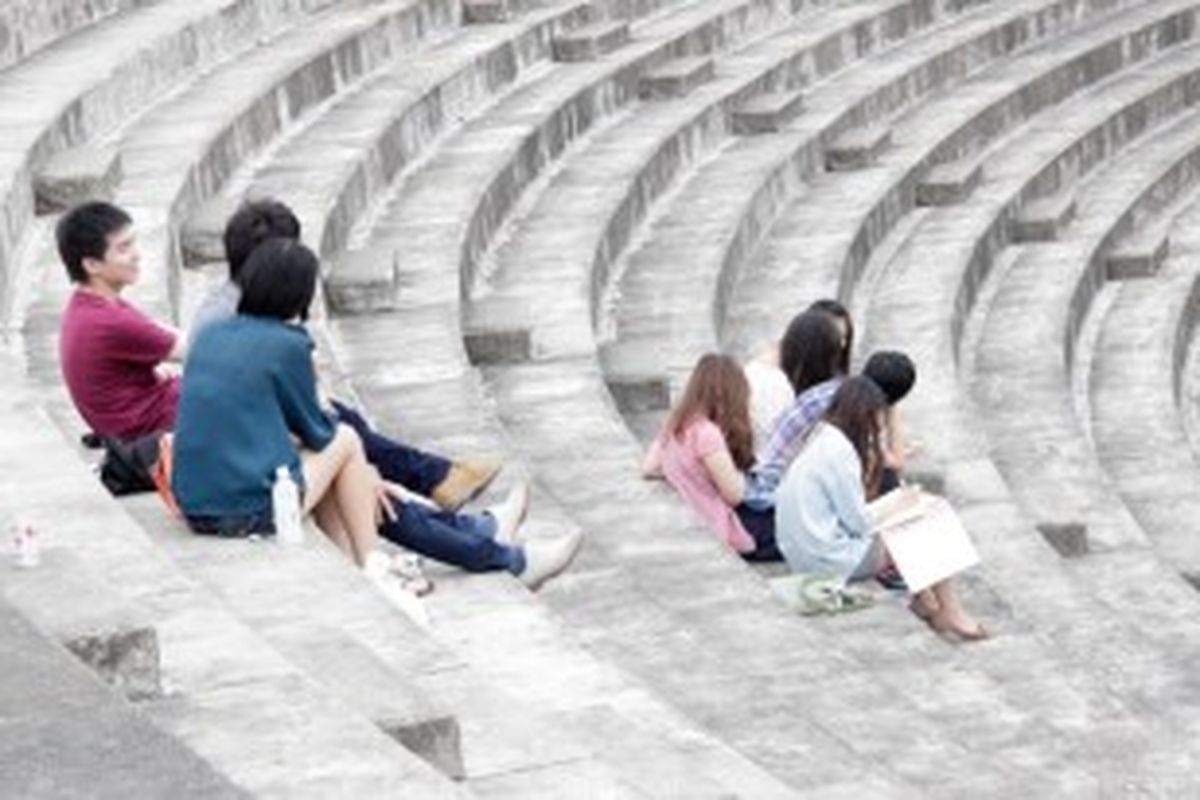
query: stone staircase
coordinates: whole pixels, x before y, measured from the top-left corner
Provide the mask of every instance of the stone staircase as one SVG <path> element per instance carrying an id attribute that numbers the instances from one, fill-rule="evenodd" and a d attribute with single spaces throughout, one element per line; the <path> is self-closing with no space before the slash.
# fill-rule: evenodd
<path id="1" fill-rule="evenodd" d="M 1195 218 L 1197 4 L 1175 0 L 1020 0 L 1011 3 L 920 0 L 156 0 L 15 0 L 0 9 L 0 309 L 4 323 L 0 523 L 31 518 L 45 534 L 43 566 L 23 572 L 0 564 L 0 659 L 5 665 L 4 759 L 20 796 L 202 796 L 787 797 L 1187 795 L 1196 791 L 1194 565 L 1195 453 L 1187 445 L 1196 280 L 1187 225 Z M 292 205 L 326 264 L 323 312 L 313 324 L 335 382 L 387 432 L 452 456 L 502 453 L 508 464 L 487 500 L 519 478 L 533 483 L 531 538 L 582 530 L 586 544 L 572 570 L 534 596 L 506 574 L 468 575 L 434 565 L 429 630 L 397 612 L 317 534 L 300 548 L 192 537 L 149 496 L 116 502 L 101 490 L 73 442 L 81 431 L 57 377 L 56 330 L 67 288 L 51 246 L 52 213 L 79 194 L 108 194 L 135 213 L 147 265 L 133 298 L 154 313 L 185 323 L 201 291 L 224 275 L 218 232 L 240 198 L 274 194 Z M 917 359 L 920 379 L 905 408 L 923 450 L 917 464 L 958 506 L 986 562 L 964 581 L 968 601 L 1000 636 L 973 648 L 947 648 L 890 596 L 864 614 L 805 620 L 779 606 L 763 576 L 726 551 L 669 490 L 636 477 L 640 445 L 699 353 L 722 345 L 742 355 L 778 333 L 794 311 L 818 296 L 838 296 L 854 308 L 863 348 L 904 348 Z M 22 758 L 62 758 L 52 783 Z"/>

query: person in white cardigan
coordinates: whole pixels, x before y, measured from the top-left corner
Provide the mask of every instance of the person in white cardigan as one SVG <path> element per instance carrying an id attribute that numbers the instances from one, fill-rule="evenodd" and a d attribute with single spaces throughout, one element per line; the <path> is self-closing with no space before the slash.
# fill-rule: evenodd
<path id="1" fill-rule="evenodd" d="M 816 427 L 800 453 L 792 463 L 776 493 L 776 535 L 778 548 L 793 571 L 831 574 L 852 581 L 869 579 L 891 562 L 881 537 L 872 529 L 866 503 L 877 495 L 884 464 L 880 434 L 888 406 L 885 394 L 871 379 L 858 375 L 842 384 L 826 417 Z M 937 631 L 968 642 L 988 637 L 986 631 L 965 612 L 949 580 L 945 580 L 914 596 L 911 609 Z"/>

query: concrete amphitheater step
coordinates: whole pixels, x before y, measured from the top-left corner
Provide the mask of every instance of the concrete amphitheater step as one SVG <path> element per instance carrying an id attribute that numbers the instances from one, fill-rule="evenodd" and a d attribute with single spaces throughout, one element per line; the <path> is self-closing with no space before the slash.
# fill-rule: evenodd
<path id="1" fill-rule="evenodd" d="M 113 798 L 141 797 L 240 798 L 246 795 L 175 738 L 160 730 L 143 714 L 120 699 L 29 621 L 9 602 L 0 598 L 0 737 L 0 757 L 5 765 L 4 793 L 12 797 L 35 798 L 68 797 Z"/>
<path id="2" fill-rule="evenodd" d="M 460 795 L 453 784 L 331 695 L 239 621 L 212 594 L 184 576 L 101 486 L 73 449 L 66 445 L 38 398 L 44 393 L 26 380 L 6 352 L 1 365 L 7 390 L 0 416 L 0 429 L 8 446 L 4 451 L 8 513 L 35 524 L 47 549 L 69 551 L 130 604 L 144 613 L 158 637 L 164 695 L 139 706 L 150 718 L 240 788 L 254 794 L 324 797 L 333 791 L 376 794 L 397 791 L 421 791 L 435 797 Z"/>
<path id="3" fill-rule="evenodd" d="M 1200 468 L 1189 446 L 1179 403 L 1187 350 L 1196 329 L 1196 309 L 1200 294 L 1200 280 L 1195 261 L 1197 242 L 1193 227 L 1200 216 L 1200 206 L 1193 201 L 1190 207 L 1171 221 L 1171 254 L 1159 274 L 1152 279 L 1128 281 L 1106 289 L 1113 295 L 1105 311 L 1095 345 L 1087 394 L 1092 436 L 1103 469 L 1167 565 L 1180 571 L 1194 584 L 1200 579 L 1196 524 L 1200 507 Z"/>
<path id="4" fill-rule="evenodd" d="M 782 211 L 765 247 L 747 264 L 728 258 L 722 277 L 731 297 L 718 313 L 724 341 L 739 353 L 751 352 L 777 337 L 796 308 L 834 287 L 848 297 L 874 250 L 903 217 L 916 207 L 923 182 L 937 165 L 959 162 L 959 170 L 971 175 L 988 143 L 1030 118 L 1111 75 L 1128 70 L 1152 56 L 1189 40 L 1198 9 L 1195 4 L 1126 5 L 1121 11 L 1062 19 L 1027 51 L 989 64 L 949 93 L 916 106 L 891 120 L 894 146 L 880 160 L 877 169 L 849 174 L 814 174 L 791 207 Z M 797 300 L 789 305 L 776 302 L 782 290 Z"/>
<path id="5" fill-rule="evenodd" d="M 922 365 L 922 377 L 914 392 L 911 414 L 920 426 L 940 433 L 927 447 L 925 460 L 935 469 L 967 452 L 984 454 L 987 440 L 970 419 L 956 370 L 962 338 L 978 295 L 997 261 L 1008 261 L 1011 222 L 1046 198 L 1072 192 L 1069 178 L 1103 163 L 1102 158 L 1127 146 L 1150 125 L 1158 125 L 1190 107 L 1185 88 L 1195 77 L 1196 46 L 1188 46 L 1175 58 L 1168 57 L 1127 75 L 1121 75 L 1056 107 L 1054 119 L 1034 119 L 995 144 L 983 163 L 988 179 L 967 202 L 954 208 L 915 212 L 874 255 L 875 263 L 866 268 L 868 288 L 855 303 L 863 308 L 870 340 L 884 347 L 899 346 L 913 353 Z M 824 285 L 811 285 L 811 293 L 837 293 L 839 277 L 831 274 Z M 1080 120 L 1071 128 L 1059 124 L 1062 119 Z"/>
<path id="6" fill-rule="evenodd" d="M 685 181 L 676 200 L 651 227 L 642 246 L 630 254 L 617 280 L 607 287 L 600 329 L 605 337 L 616 337 L 603 351 L 610 386 L 650 381 L 678 388 L 698 353 L 717 347 L 717 327 L 732 301 L 735 279 L 776 216 L 802 189 L 801 181 L 821 183 L 822 149 L 854 119 L 862 124 L 900 110 L 938 88 L 945 89 L 964 78 L 965 63 L 1002 58 L 1027 41 L 1011 34 L 1029 20 L 1052 19 L 1063 4 L 1033 3 L 1018 7 L 993 5 L 897 44 L 893 50 L 867 59 L 806 89 L 806 113 L 775 136 L 759 136 L 734 143 Z M 1029 36 L 1061 34 L 1068 29 L 1052 24 L 1028 24 Z M 776 299 L 797 294 L 791 285 L 784 291 L 774 290 L 773 308 L 782 309 L 791 306 Z M 688 281 L 674 280 L 681 264 L 688 264 Z M 840 174 L 828 180 L 859 180 Z M 697 308 L 713 310 L 708 314 L 690 313 Z M 719 205 L 708 198 L 723 197 Z"/>
<path id="7" fill-rule="evenodd" d="M 1095 296 L 1108 280 L 1106 258 L 1112 245 L 1133 228 L 1139 218 L 1160 209 L 1196 183 L 1200 154 L 1192 135 L 1200 113 L 1192 112 L 1141 142 L 1135 152 L 1123 155 L 1088 179 L 1078 188 L 1079 218 L 1058 242 L 1026 246 L 1003 272 L 985 318 L 976 352 L 973 391 L 986 416 L 993 456 L 1020 499 L 1041 523 L 1074 523 L 1086 526 L 1091 547 L 1095 552 L 1145 543 L 1144 534 L 1104 476 L 1073 404 L 1071 375 L 1079 360 L 1080 333 Z"/>
<path id="8" fill-rule="evenodd" d="M 420 368 L 424 367 L 434 374 L 443 369 L 446 362 L 446 356 L 454 354 L 454 344 L 444 345 L 444 349 L 437 355 L 431 356 L 424 355 L 414 356 L 412 352 L 412 343 L 406 339 L 406 348 L 410 351 L 403 356 L 408 360 L 416 362 L 414 366 Z M 455 285 L 439 276 L 432 279 L 431 283 L 437 283 L 442 289 L 432 289 L 427 293 L 414 293 L 427 296 L 441 294 L 443 297 L 448 289 L 444 284 L 449 283 L 450 294 L 454 293 Z M 385 371 L 385 377 L 376 382 L 377 386 L 381 384 L 395 383 L 403 380 L 397 376 L 401 374 L 396 367 L 394 358 L 390 364 L 390 368 Z M 464 386 L 469 390 L 469 386 L 475 382 L 467 377 L 459 383 L 453 379 L 447 378 L 445 384 L 457 384 L 455 389 L 462 390 Z M 379 401 L 372 401 L 370 389 L 366 393 L 368 406 Z M 411 332 L 422 329 L 422 325 L 415 325 L 408 330 Z M 395 390 L 388 391 L 388 387 L 384 386 L 383 391 L 395 397 Z M 452 325 L 452 321 L 442 321 L 441 325 L 445 326 Z M 381 348 L 385 347 L 380 336 L 380 342 L 375 346 Z M 438 392 L 431 392 L 427 396 L 436 397 Z M 437 308 L 430 312 L 433 316 L 438 314 Z M 444 396 L 450 392 L 442 392 Z"/>
<path id="9" fill-rule="evenodd" d="M 628 787 L 651 796 L 719 796 L 724 792 L 765 796 L 790 795 L 790 790 L 688 720 L 594 652 L 592 641 L 548 611 L 544 602 L 572 580 L 568 573 L 532 597 L 507 575 L 467 576 L 440 569 L 435 572 L 442 587 L 430 598 L 435 634 L 446 637 L 482 672 L 527 700 L 530 709 L 545 709 L 607 768 L 618 770 Z M 337 342 L 339 367 L 352 377 L 355 391 L 382 429 L 398 431 L 406 439 L 452 455 L 507 451 L 506 437 L 483 395 L 479 376 L 465 364 L 455 311 L 438 305 L 393 312 L 331 319 L 330 324 Z M 570 533 L 576 527 L 550 496 L 536 487 L 527 526 L 533 538 Z M 528 476 L 521 463 L 511 460 L 498 484 Z M 614 739 L 627 743 L 640 742 L 638 755 L 611 748 Z M 503 792 L 512 780 L 504 777 L 491 788 Z M 484 736 L 495 721 L 485 719 L 478 730 Z M 590 546 L 586 542 L 577 564 L 587 561 Z M 470 720 L 464 719 L 465 736 L 473 732 Z M 506 646 L 497 650 L 496 636 L 503 636 Z M 597 715 L 606 721 L 602 727 L 594 724 Z"/>
<path id="10" fill-rule="evenodd" d="M 228 212 L 243 197 L 276 196 L 286 199 L 302 219 L 307 238 L 329 256 L 345 248 L 354 225 L 396 178 L 421 159 L 433 143 L 525 78 L 530 70 L 552 58 L 551 46 L 559 36 L 583 25 L 589 18 L 606 15 L 613 3 L 562 0 L 545 5 L 504 25 L 468 26 L 428 48 L 401 59 L 324 109 L 319 118 L 275 148 L 266 163 L 250 162 L 232 176 L 220 195 L 204 205 L 185 225 L 181 236 L 186 261 L 223 261 L 220 236 Z"/>
<path id="11" fill-rule="evenodd" d="M 304 547 L 286 548 L 260 542 L 216 541 L 191 535 L 184 525 L 168 516 L 157 496 L 148 495 L 127 500 L 122 504 L 164 553 L 187 575 L 204 585 L 240 620 L 338 700 L 362 714 L 386 734 L 451 778 L 466 778 L 457 714 L 427 687 L 417 688 L 417 679 L 435 673 L 448 680 L 462 673 L 463 665 L 416 626 L 390 608 L 382 596 L 361 577 L 328 542 L 311 532 Z"/>
<path id="12" fill-rule="evenodd" d="M 554 70 L 550 79 L 529 83 L 446 140 L 432 159 L 403 181 L 396 200 L 380 213 L 369 238 L 373 246 L 403 248 L 405 268 L 414 273 L 433 274 L 448 262 L 461 264 L 470 286 L 480 259 L 525 190 L 575 140 L 602 119 L 608 118 L 634 100 L 637 78 L 643 70 L 680 52 L 699 52 L 752 35 L 774 20 L 778 4 L 770 0 L 723 0 L 719 3 L 685 3 L 673 11 L 631 26 L 631 44 L 596 60 Z"/>
<path id="13" fill-rule="evenodd" d="M 637 504 L 639 519 L 622 519 L 602 528 L 589 528 L 589 540 L 572 570 L 539 595 L 571 632 L 607 661 L 627 666 L 666 700 L 697 716 L 729 743 L 749 753 L 778 773 L 784 764 L 793 784 L 807 790 L 841 784 L 856 757 L 818 732 L 800 733 L 783 716 L 742 721 L 742 712 L 750 714 L 735 685 L 760 698 L 766 689 L 742 672 L 765 675 L 774 667 L 786 669 L 758 648 L 771 638 L 776 625 L 790 624 L 750 573 L 719 563 L 729 557 L 695 527 L 672 499 L 666 508 L 647 501 L 635 481 L 636 493 L 623 493 L 623 505 Z M 351 374 L 365 376 L 355 383 L 365 402 L 382 424 L 400 426 L 418 441 L 434 441 L 440 449 L 493 447 L 508 438 L 489 417 L 485 400 L 478 398 L 478 378 L 469 372 L 442 380 L 394 369 L 401 349 L 406 362 L 420 351 L 419 363 L 447 365 L 445 357 L 454 353 L 453 327 L 438 309 L 336 319 L 346 357 L 344 365 Z M 750 598 L 738 598 L 744 614 L 703 635 L 682 633 L 696 624 L 692 615 L 685 624 L 668 611 L 664 591 L 680 602 L 685 595 L 709 610 L 710 594 L 694 592 L 694 585 L 718 587 L 723 598 L 742 580 L 750 581 Z M 897 671 L 906 658 L 929 659 L 939 644 L 910 624 L 903 649 L 865 636 L 861 646 L 878 657 L 882 645 Z M 708 650 L 732 635 L 740 623 L 762 634 L 754 636 L 755 648 L 742 647 L 743 666 L 726 666 L 714 677 L 720 658 L 702 655 L 696 648 Z M 534 524 L 537 529 L 565 529 L 575 523 L 547 506 L 562 493 L 557 483 L 538 478 L 551 492 L 534 498 Z M 799 650 L 823 649 L 838 663 L 849 657 L 813 630 L 788 627 L 774 641 L 792 641 Z M 674 554 L 686 556 L 675 578 L 657 585 L 641 558 L 660 562 Z M 947 695 L 935 702 L 928 693 L 919 692 L 929 705 L 940 705 L 949 718 L 956 704 L 988 702 L 978 692 L 956 700 Z M 1004 724 L 1035 741 L 1039 724 L 1020 715 L 1006 716 Z M 898 777 L 870 770 L 867 786 L 890 793 L 898 791 Z M 656 520 L 655 529 L 683 528 L 685 536 L 639 535 L 637 529 Z M 906 619 L 901 611 L 889 612 L 890 634 Z M 600 458 L 604 438 L 601 431 L 589 454 Z M 739 716 L 737 726 L 713 725 L 731 715 Z M 764 699 L 753 708 L 780 707 L 780 702 Z M 663 692 L 664 673 L 673 674 L 671 690 Z M 999 738 L 998 728 L 979 733 L 979 737 Z M 701 663 L 703 675 L 684 675 Z M 578 417 L 577 425 L 592 425 L 591 417 Z M 562 472 L 577 475 L 579 468 L 563 466 Z M 592 485 L 595 493 L 605 491 L 600 482 Z M 686 662 L 688 671 L 668 667 Z M 546 410 L 534 403 L 533 414 Z M 714 694 L 712 685 L 727 687 Z M 772 743 L 759 742 L 757 733 Z"/>
<path id="14" fill-rule="evenodd" d="M 600 376 L 594 362 L 563 360 L 487 369 L 506 429 L 543 484 L 589 532 L 587 557 L 573 572 L 569 590 L 546 598 L 565 620 L 588 632 L 593 644 L 653 685 L 655 690 L 804 792 L 836 781 L 851 757 L 879 764 L 879 778 L 912 780 L 927 790 L 966 791 L 968 786 L 1000 792 L 1005 786 L 1053 784 L 1090 778 L 1082 752 L 1049 766 L 1034 755 L 1043 736 L 1064 736 L 1071 751 L 1086 746 L 1075 727 L 1080 712 L 1089 717 L 1118 713 L 1107 699 L 1082 699 L 1069 679 L 1061 682 L 1060 706 L 1046 707 L 1043 696 L 1013 678 L 1012 663 L 1045 661 L 1035 637 L 1025 638 L 1019 622 L 977 659 L 970 656 L 951 669 L 940 643 L 918 627 L 900 605 L 830 622 L 801 622 L 775 604 L 761 581 L 718 544 L 669 491 L 636 479 L 638 453 L 615 412 L 593 388 Z M 753 675 L 787 673 L 792 659 L 815 649 L 845 664 L 803 686 L 759 683 Z M 881 741 L 896 741 L 891 719 L 924 732 L 911 749 L 890 752 Z M 970 593 L 998 616 L 1007 616 L 1007 600 L 991 596 L 983 584 Z M 939 752 L 938 764 L 954 764 L 953 773 L 937 775 L 927 769 L 916 751 Z M 954 682 L 948 672 L 964 669 L 972 671 L 970 692 L 944 691 Z M 989 709 L 964 728 L 964 705 Z M 825 734 L 848 744 L 852 755 L 832 750 Z M 873 671 L 870 664 L 881 657 L 889 664 L 886 674 Z M 1013 784 L 1014 763 L 1026 763 L 1027 771 Z M 978 764 L 972 754 L 988 751 L 989 765 Z M 787 721 L 766 710 L 792 708 Z M 867 707 L 873 709 L 871 723 L 855 715 Z M 874 732 L 864 740 L 860 722 Z M 637 617 L 636 628 L 619 622 Z M 727 687 L 714 696 L 713 685 Z M 797 725 L 797 715 L 812 722 Z"/>
<path id="15" fill-rule="evenodd" d="M 1093 619 L 1101 607 L 1114 630 L 1103 632 L 1078 629 L 1075 651 L 1090 653 L 1083 665 L 1088 682 L 1108 685 L 1125 704 L 1152 701 L 1138 697 L 1148 675 L 1164 675 L 1180 666 L 1169 636 L 1139 646 L 1145 615 L 1162 615 L 1174 637 L 1188 638 L 1186 615 L 1194 603 L 1179 582 L 1162 573 L 1153 583 L 1162 587 L 1162 598 L 1151 601 L 1128 592 L 1122 569 L 1132 576 L 1161 573 L 1161 568 L 1142 551 L 1111 557 L 1057 562 L 1054 551 L 1034 533 L 1034 520 L 1023 515 L 991 462 L 969 399 L 961 389 L 956 372 L 956 345 L 983 278 L 1006 239 L 1007 224 L 1022 204 L 1060 184 L 1060 177 L 1095 167 L 1094 159 L 1122 146 L 1127 132 L 1140 133 L 1188 101 L 1179 95 L 1189 79 L 1177 69 L 1177 83 L 1158 75 L 1125 97 L 1123 110 L 1099 104 L 1087 94 L 1057 112 L 1054 119 L 1012 137 L 984 167 L 990 179 L 965 206 L 920 216 L 902 231 L 904 238 L 880 254 L 882 279 L 870 298 L 865 351 L 875 347 L 898 347 L 914 354 L 922 368 L 918 387 L 905 406 L 917 436 L 923 438 L 924 459 L 945 474 L 947 488 L 966 518 L 998 580 L 1011 587 L 1008 597 L 1017 598 L 1029 590 L 1041 599 L 1022 610 L 1040 628 L 1055 628 L 1066 618 Z M 1187 703 L 1186 679 L 1177 675 L 1151 694 L 1167 711 Z M 1125 657 L 1108 649 L 1114 639 L 1143 654 L 1143 662 L 1122 664 Z M 1115 107 L 1133 76 L 1105 86 Z M 1142 780 L 1153 772 L 1136 763 L 1131 774 Z"/>
<path id="16" fill-rule="evenodd" d="M 609 284 L 610 275 L 656 199 L 671 189 L 681 174 L 712 155 L 727 137 L 727 117 L 745 100 L 811 62 L 819 50 L 831 64 L 856 58 L 856 50 L 869 51 L 874 47 L 861 42 L 903 38 L 911 29 L 930 22 L 910 3 L 893 3 L 811 14 L 718 60 L 720 76 L 689 94 L 687 101 L 668 104 L 650 103 L 635 109 L 632 117 L 594 133 L 585 146 L 574 153 L 514 225 L 511 235 L 490 257 L 484 299 L 471 305 L 467 319 L 467 337 L 479 341 L 492 332 L 511 337 L 517 330 L 529 336 L 531 351 L 541 355 L 592 347 L 592 324 L 597 315 L 593 287 Z M 552 314 L 522 290 L 540 292 L 550 282 L 558 288 Z M 542 242 L 531 251 L 525 242 Z M 523 254 L 514 263 L 511 252 Z M 562 264 L 575 265 L 569 273 Z"/>
<path id="17" fill-rule="evenodd" d="M 329 4 L 318 1 L 300 4 L 285 0 L 167 0 L 150 5 L 142 4 L 110 20 L 67 36 L 0 74 L 0 107 L 5 108 L 5 137 L 0 152 L 0 302 L 0 311 L 7 311 L 8 293 L 18 281 L 11 259 L 34 215 L 33 179 L 54 155 L 80 146 L 125 125 L 154 101 L 218 63 Z"/>
<path id="18" fill-rule="evenodd" d="M 375 70 L 425 44 L 438 30 L 449 30 L 457 24 L 459 9 L 454 0 L 392 0 L 385 2 L 333 9 L 297 26 L 209 74 L 141 117 L 136 125 L 118 138 L 124 177 L 115 199 L 138 218 L 143 254 L 156 271 L 144 275 L 132 296 L 167 317 L 177 302 L 178 249 L 175 245 L 176 228 L 190 212 L 219 190 L 241 162 L 273 144 L 299 118 L 348 89 Z"/>
<path id="19" fill-rule="evenodd" d="M 62 39 L 104 22 L 145 4 L 144 0 L 97 0 L 93 2 L 81 2 L 77 0 L 13 0 L 0 7 L 0 71 L 28 58 L 38 51 Z"/>

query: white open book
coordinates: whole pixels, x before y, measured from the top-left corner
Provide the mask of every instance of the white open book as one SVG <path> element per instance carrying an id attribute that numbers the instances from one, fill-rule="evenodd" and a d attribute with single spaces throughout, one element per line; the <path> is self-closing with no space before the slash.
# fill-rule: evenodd
<path id="1" fill-rule="evenodd" d="M 868 517 L 873 529 L 881 536 L 893 560 L 911 592 L 920 591 L 979 563 L 980 557 L 953 507 L 942 497 L 925 493 L 914 487 L 903 487 L 879 498 L 868 505 Z"/>

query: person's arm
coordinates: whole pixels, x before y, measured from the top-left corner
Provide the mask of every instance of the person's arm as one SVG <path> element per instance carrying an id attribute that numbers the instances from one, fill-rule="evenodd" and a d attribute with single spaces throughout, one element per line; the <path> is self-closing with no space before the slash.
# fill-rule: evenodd
<path id="1" fill-rule="evenodd" d="M 841 525 L 855 537 L 862 538 L 870 536 L 872 527 L 869 519 L 863 483 L 863 467 L 857 455 L 846 441 L 847 448 L 831 451 L 828 467 L 825 471 L 825 481 L 836 513 Z"/>
<path id="2" fill-rule="evenodd" d="M 706 420 L 689 427 L 687 434 L 693 451 L 704 465 L 710 479 L 716 487 L 723 501 L 731 507 L 741 504 L 745 496 L 746 478 L 733 461 L 732 456 L 724 436 L 719 427 L 710 421 Z"/>
<path id="3" fill-rule="evenodd" d="M 644 479 L 660 479 L 663 477 L 661 457 L 662 445 L 662 433 L 652 443 L 643 460 L 641 466 L 641 474 Z"/>
<path id="4" fill-rule="evenodd" d="M 908 445 L 900 413 L 897 407 L 893 406 L 888 409 L 886 417 L 886 427 L 884 432 L 883 465 L 888 468 L 900 472 L 905 469 L 908 452 Z"/>
<path id="5" fill-rule="evenodd" d="M 178 330 L 171 326 L 152 319 L 133 307 L 127 306 L 113 312 L 114 316 L 104 330 L 104 346 L 112 357 L 130 363 L 153 367 L 168 361 L 178 361 L 186 351 L 186 343 Z"/>
<path id="6" fill-rule="evenodd" d="M 721 497 L 730 507 L 735 507 L 741 504 L 745 496 L 746 482 L 746 477 L 736 466 L 728 449 L 723 448 L 703 457 L 702 461 L 711 479 L 716 486 Z"/>
<path id="7" fill-rule="evenodd" d="M 335 435 L 335 428 L 332 421 L 322 408 L 317 393 L 317 383 L 310 350 L 311 342 L 305 337 L 292 336 L 280 349 L 282 355 L 274 376 L 278 398 L 289 428 L 306 447 L 315 451 L 323 449 Z"/>

